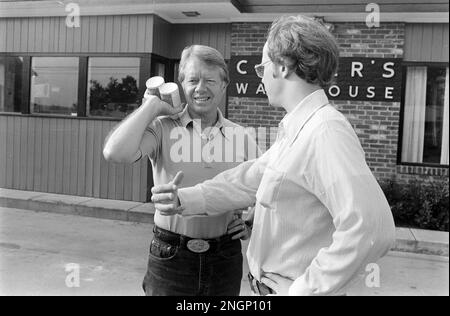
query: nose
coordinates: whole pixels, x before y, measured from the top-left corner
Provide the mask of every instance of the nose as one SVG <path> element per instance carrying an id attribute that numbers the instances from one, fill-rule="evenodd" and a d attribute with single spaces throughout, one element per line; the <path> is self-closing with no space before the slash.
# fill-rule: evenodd
<path id="1" fill-rule="evenodd" d="M 197 92 L 201 92 L 206 90 L 206 85 L 205 80 L 201 79 L 202 80 L 199 80 L 195 88 L 196 93 Z"/>

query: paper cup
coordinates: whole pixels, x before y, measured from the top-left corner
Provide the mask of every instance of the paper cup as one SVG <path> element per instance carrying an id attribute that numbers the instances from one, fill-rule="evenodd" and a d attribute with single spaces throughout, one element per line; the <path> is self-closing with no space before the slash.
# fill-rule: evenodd
<path id="1" fill-rule="evenodd" d="M 155 76 L 150 78 L 146 81 L 146 85 L 147 89 L 145 93 L 145 95 L 154 95 L 160 98 L 159 88 L 165 83 L 164 78 L 159 76 Z"/>
<path id="2" fill-rule="evenodd" d="M 162 100 L 170 104 L 174 107 L 177 107 L 181 105 L 181 101 L 179 93 L 178 85 L 176 83 L 171 82 L 167 83 L 166 83 L 159 87 L 159 92 Z"/>

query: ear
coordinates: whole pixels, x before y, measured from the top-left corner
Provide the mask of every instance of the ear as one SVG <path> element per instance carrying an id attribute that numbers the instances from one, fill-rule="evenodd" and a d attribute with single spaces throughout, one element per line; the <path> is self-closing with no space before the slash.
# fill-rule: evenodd
<path id="1" fill-rule="evenodd" d="M 281 78 L 285 79 L 288 77 L 289 73 L 289 68 L 284 65 L 277 64 L 273 63 L 272 65 L 273 69 L 274 70 L 272 75 L 274 79 L 277 78 Z"/>
<path id="2" fill-rule="evenodd" d="M 272 78 L 275 79 L 276 79 L 280 77 L 281 69 L 282 66 L 274 62 L 269 65 L 271 68 L 272 66 Z"/>
<path id="3" fill-rule="evenodd" d="M 280 74 L 283 79 L 285 79 L 289 76 L 290 72 L 287 66 L 283 65 L 282 65 L 280 69 Z"/>

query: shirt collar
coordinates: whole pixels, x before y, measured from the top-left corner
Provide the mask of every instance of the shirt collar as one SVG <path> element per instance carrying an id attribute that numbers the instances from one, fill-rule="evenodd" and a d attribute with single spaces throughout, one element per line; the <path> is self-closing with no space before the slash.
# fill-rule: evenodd
<path id="1" fill-rule="evenodd" d="M 181 123 L 184 128 L 187 128 L 189 124 L 193 123 L 195 121 L 194 120 L 190 115 L 188 110 L 188 106 L 185 106 L 184 110 L 179 114 L 179 118 Z M 223 126 L 224 128 L 224 122 L 225 120 L 222 113 L 219 108 L 218 110 L 217 108 L 218 118 L 216 123 L 214 126 L 218 128 L 221 132 L 223 136 L 225 136 Z"/>
<path id="2" fill-rule="evenodd" d="M 294 140 L 302 128 L 315 112 L 323 106 L 329 103 L 328 99 L 323 89 L 320 89 L 313 92 L 304 98 L 290 113 L 286 114 L 279 125 L 280 132 L 285 135 L 292 141 Z"/>
<path id="3" fill-rule="evenodd" d="M 222 113 L 219 108 L 217 109 L 218 113 L 218 119 L 215 125 L 215 127 L 219 128 L 219 131 L 220 129 L 222 135 L 225 137 L 224 124 L 225 120 Z"/>
<path id="4" fill-rule="evenodd" d="M 187 128 L 188 124 L 189 124 L 194 121 L 193 120 L 189 114 L 188 110 L 188 106 L 186 105 L 182 112 L 179 113 L 179 119 L 181 123 L 181 125 L 185 128 Z"/>

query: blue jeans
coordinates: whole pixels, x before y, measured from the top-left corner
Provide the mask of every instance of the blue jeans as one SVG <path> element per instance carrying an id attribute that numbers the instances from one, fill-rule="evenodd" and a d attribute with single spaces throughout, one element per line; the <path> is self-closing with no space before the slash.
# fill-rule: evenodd
<path id="1" fill-rule="evenodd" d="M 167 238 L 158 238 L 156 231 L 154 237 L 151 243 L 149 254 L 148 267 L 143 283 L 143 288 L 147 296 L 239 296 L 243 271 L 243 259 L 240 239 L 234 240 L 226 238 L 206 252 L 202 253 L 195 253 L 183 246 L 183 243 L 167 242 Z M 158 230 L 172 234 L 170 232 L 160 229 Z"/>

